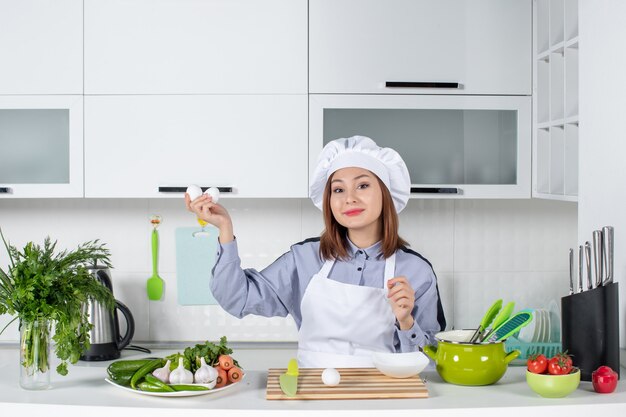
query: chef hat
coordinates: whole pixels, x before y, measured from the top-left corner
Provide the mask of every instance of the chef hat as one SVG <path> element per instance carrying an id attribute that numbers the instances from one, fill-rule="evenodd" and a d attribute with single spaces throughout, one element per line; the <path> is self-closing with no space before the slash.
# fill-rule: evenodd
<path id="1" fill-rule="evenodd" d="M 318 208 L 322 209 L 324 189 L 329 178 L 337 170 L 349 167 L 359 167 L 373 172 L 386 186 L 390 192 L 395 208 L 398 213 L 406 206 L 410 193 L 410 177 L 407 167 L 400 155 L 394 150 L 390 148 L 381 148 L 370 138 L 362 136 L 354 136 L 349 138 L 340 138 L 328 143 L 323 149 L 318 159 L 317 165 L 310 183 L 309 194 L 313 202 Z"/>

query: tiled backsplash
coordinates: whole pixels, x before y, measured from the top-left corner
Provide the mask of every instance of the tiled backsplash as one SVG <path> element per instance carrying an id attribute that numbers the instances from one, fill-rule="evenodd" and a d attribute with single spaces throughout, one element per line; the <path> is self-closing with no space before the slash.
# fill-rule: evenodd
<path id="1" fill-rule="evenodd" d="M 252 316 L 239 320 L 226 313 L 218 306 L 181 306 L 177 304 L 174 230 L 178 227 L 196 227 L 195 217 L 185 210 L 182 200 L 108 199 L 0 200 L 0 226 L 11 243 L 20 247 L 30 240 L 41 243 L 47 234 L 63 248 L 72 248 L 85 241 L 97 238 L 106 243 L 112 254 L 114 295 L 131 309 L 136 323 L 134 342 L 189 341 L 214 340 L 225 334 L 232 341 L 293 341 L 298 337 L 292 318 L 268 318 Z M 570 203 L 540 200 L 432 200 L 411 200 L 400 216 L 402 236 L 411 243 L 411 247 L 429 260 L 435 268 L 449 328 L 474 328 L 492 301 L 498 298 L 516 302 L 517 308 L 546 306 L 551 299 L 558 300 L 568 290 L 567 265 L 567 248 L 577 245 L 577 205 Z M 306 199 L 223 199 L 222 203 L 231 211 L 243 267 L 262 269 L 300 240 L 319 235 L 323 225 L 320 212 Z M 167 282 L 163 301 L 147 301 L 146 281 L 151 275 L 150 214 L 161 214 L 159 275 Z M 12 323 L 0 337 L 0 341 L 18 341 L 17 323 Z M 4 248 L 0 248 L 0 265 L 6 268 L 8 261 Z M 8 316 L 0 316 L 0 330 L 9 320 Z"/>

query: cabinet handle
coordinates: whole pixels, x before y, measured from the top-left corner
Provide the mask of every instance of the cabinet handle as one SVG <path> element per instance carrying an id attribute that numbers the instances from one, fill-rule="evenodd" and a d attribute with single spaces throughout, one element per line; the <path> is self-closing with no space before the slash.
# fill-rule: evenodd
<path id="1" fill-rule="evenodd" d="M 452 89 L 456 89 L 460 88 L 460 84 L 457 82 L 417 82 L 395 81 L 387 81 L 385 84 L 386 87 L 391 88 L 436 88 L 445 89 L 449 88 Z"/>
<path id="2" fill-rule="evenodd" d="M 411 187 L 411 193 L 414 194 L 422 193 L 425 194 L 434 194 L 438 193 L 445 194 L 458 194 L 460 189 L 456 188 L 439 188 L 417 187 Z"/>
<path id="3" fill-rule="evenodd" d="M 8 187 L 0 187 L 0 194 L 10 194 L 12 193 L 12 189 Z"/>
<path id="4" fill-rule="evenodd" d="M 167 193 L 182 193 L 186 192 L 187 188 L 188 187 L 177 187 L 173 186 L 171 187 L 159 186 L 158 191 L 158 192 Z M 233 187 L 217 187 L 221 193 L 232 193 L 233 191 Z M 210 188 L 210 186 L 208 187 L 202 186 L 204 187 L 200 187 L 204 193 L 205 190 L 206 192 L 206 189 Z"/>

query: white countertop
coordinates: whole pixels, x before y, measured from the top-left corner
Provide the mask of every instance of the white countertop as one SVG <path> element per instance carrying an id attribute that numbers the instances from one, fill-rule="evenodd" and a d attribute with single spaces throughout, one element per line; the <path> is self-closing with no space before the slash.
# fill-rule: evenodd
<path id="1" fill-rule="evenodd" d="M 525 382 L 525 368 L 520 366 L 510 367 L 504 377 L 496 384 L 484 387 L 465 387 L 444 383 L 433 369 L 429 368 L 420 375 L 426 379 L 429 395 L 426 399 L 378 400 L 280 401 L 265 399 L 267 368 L 285 367 L 289 359 L 295 356 L 295 348 L 258 344 L 247 347 L 233 345 L 233 357 L 238 360 L 246 372 L 246 377 L 239 385 L 225 391 L 194 397 L 168 398 L 150 397 L 121 390 L 105 382 L 106 368 L 111 362 L 79 362 L 69 368 L 69 374 L 64 377 L 52 372 L 52 388 L 45 391 L 27 391 L 19 387 L 19 353 L 16 345 L 0 345 L 0 408 L 2 414 L 30 412 L 62 413 L 63 417 L 78 416 L 162 416 L 183 415 L 221 416 L 226 415 L 283 416 L 320 415 L 323 411 L 324 417 L 338 415 L 381 416 L 382 411 L 393 411 L 393 416 L 415 416 L 418 410 L 427 411 L 429 416 L 448 415 L 499 416 L 542 414 L 571 416 L 602 412 L 606 415 L 626 415 L 626 383 L 621 380 L 615 393 L 602 395 L 594 392 L 590 382 L 582 382 L 577 390 L 568 397 L 560 399 L 545 399 L 532 392 Z M 121 360 L 150 356 L 162 357 L 183 349 L 153 349 L 152 355 L 131 351 L 124 351 Z M 221 410 L 216 414 L 207 414 L 207 410 Z M 622 367 L 622 378 L 626 373 Z"/>

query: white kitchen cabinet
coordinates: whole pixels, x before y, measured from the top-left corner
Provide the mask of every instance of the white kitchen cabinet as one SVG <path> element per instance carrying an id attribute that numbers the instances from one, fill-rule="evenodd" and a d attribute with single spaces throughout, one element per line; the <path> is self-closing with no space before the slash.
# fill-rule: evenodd
<path id="1" fill-rule="evenodd" d="M 0 199 L 7 198 L 83 197 L 83 98 L 79 95 L 20 95 L 16 96 L 0 95 Z"/>
<path id="2" fill-rule="evenodd" d="M 325 144 L 337 138 L 359 135 L 371 137 L 378 145 L 394 148 L 403 156 L 412 179 L 412 198 L 530 198 L 531 170 L 531 98 L 526 96 L 460 96 L 438 95 L 310 95 L 309 114 L 309 166 L 312 171 L 316 165 L 317 156 Z"/>
<path id="3" fill-rule="evenodd" d="M 534 40 L 534 72 L 533 153 L 533 197 L 569 201 L 578 201 L 578 132 L 579 128 L 578 105 L 578 60 L 579 48 L 578 25 L 578 0 L 534 0 Z"/>
<path id="4" fill-rule="evenodd" d="M 223 197 L 303 198 L 307 196 L 307 95 L 144 95 L 140 96 L 85 96 L 85 197 L 153 198 L 182 197 L 185 188 L 192 183 L 201 186 L 232 187 L 232 193 L 224 193 Z M 182 187 L 182 191 L 171 193 L 158 191 L 164 187 Z"/>
<path id="5" fill-rule="evenodd" d="M 85 0 L 85 94 L 307 94 L 307 0 Z"/>
<path id="6" fill-rule="evenodd" d="M 83 94 L 83 0 L 0 0 L 0 94 Z"/>
<path id="7" fill-rule="evenodd" d="M 532 0 L 309 0 L 309 93 L 424 94 L 462 94 L 531 95 L 532 55 Z M 459 83 L 457 89 L 446 84 L 434 89 L 432 83 Z M 387 82 L 410 83 L 388 88 Z"/>

